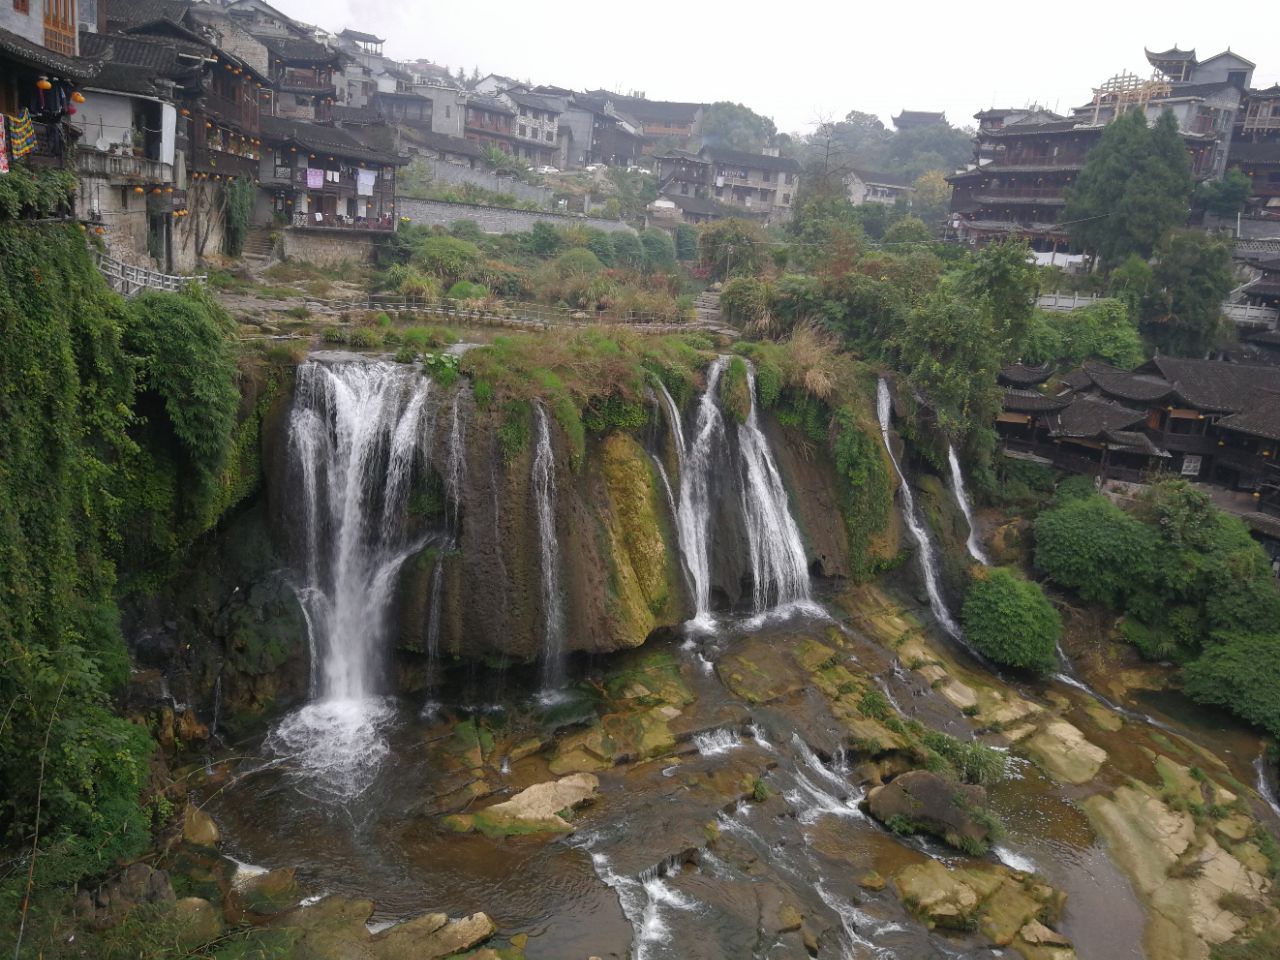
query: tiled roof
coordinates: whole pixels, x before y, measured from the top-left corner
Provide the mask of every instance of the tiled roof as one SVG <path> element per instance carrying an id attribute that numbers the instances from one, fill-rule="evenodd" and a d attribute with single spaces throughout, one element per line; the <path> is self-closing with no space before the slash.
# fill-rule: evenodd
<path id="1" fill-rule="evenodd" d="M 1280 441 L 1280 392 L 1258 391 L 1254 396 L 1254 402 L 1250 408 L 1223 418 L 1217 422 L 1217 427 L 1267 439 Z"/>
<path id="2" fill-rule="evenodd" d="M 1274 330 L 1267 330 L 1250 334 L 1245 337 L 1245 340 L 1252 343 L 1259 343 L 1269 345 L 1280 346 L 1280 331 Z"/>
<path id="3" fill-rule="evenodd" d="M 82 56 L 107 64 L 123 65 L 146 68 L 156 75 L 174 79 L 199 73 L 203 67 L 203 62 L 195 59 L 209 56 L 209 47 L 191 42 L 134 34 L 99 34 L 84 32 L 80 37 Z"/>
<path id="4" fill-rule="evenodd" d="M 1171 457 L 1168 452 L 1157 447 L 1147 435 L 1139 431 L 1115 430 L 1107 430 L 1101 435 L 1108 443 L 1126 450 L 1149 456 L 1164 457 Z"/>
<path id="5" fill-rule="evenodd" d="M 500 99 L 483 95 L 473 94 L 467 98 L 466 105 L 467 107 L 510 116 L 515 116 L 515 112 L 510 106 Z"/>
<path id="6" fill-rule="evenodd" d="M 482 159 L 486 155 L 484 149 L 477 143 L 466 139 L 432 131 L 427 125 L 412 121 L 403 121 L 398 125 L 404 128 L 406 138 L 414 143 L 433 151 Z"/>
<path id="7" fill-rule="evenodd" d="M 1060 410 L 1067 406 L 1071 401 L 1070 395 L 1048 396 L 1034 390 L 1011 388 L 1006 388 L 1003 400 L 1003 408 L 1010 411 L 1021 412 L 1044 412 Z"/>
<path id="8" fill-rule="evenodd" d="M 1086 361 L 1083 368 L 1092 381 L 1105 393 L 1124 400 L 1146 403 L 1154 402 L 1168 395 L 1173 389 L 1171 384 L 1163 377 L 1150 374 L 1133 373 L 1099 361 Z"/>
<path id="9" fill-rule="evenodd" d="M 333 127 L 328 127 L 302 121 L 268 116 L 262 116 L 261 121 L 261 130 L 264 141 L 293 142 L 318 154 L 338 156 L 348 160 L 354 160 L 386 165 L 403 165 L 406 161 L 396 155 L 370 149 L 360 142 L 352 133 Z"/>
<path id="10" fill-rule="evenodd" d="M 862 168 L 852 168 L 851 173 L 857 176 L 862 182 L 905 189 L 913 189 L 910 183 L 900 175 L 869 170 Z"/>
<path id="11" fill-rule="evenodd" d="M 283 61 L 320 64 L 335 62 L 340 58 L 341 54 L 322 44 L 312 40 L 296 38 L 283 38 L 275 36 L 254 34 L 254 38 L 264 45 L 272 55 Z"/>
<path id="12" fill-rule="evenodd" d="M 1144 47 L 1144 52 L 1148 60 L 1165 61 L 1171 61 L 1175 60 L 1196 62 L 1196 53 L 1194 48 L 1188 51 L 1180 50 L 1176 45 L 1169 50 L 1161 52 L 1148 51 Z"/>
<path id="13" fill-rule="evenodd" d="M 1077 369 L 1064 374 L 1060 378 L 1067 386 L 1073 390 L 1079 390 L 1089 387 L 1093 383 L 1092 379 L 1086 371 L 1082 368 Z"/>
<path id="14" fill-rule="evenodd" d="M 123 3 L 118 2 L 109 4 L 107 15 L 109 28 L 118 30 L 122 26 L 134 26 L 161 20 L 170 20 L 177 23 L 182 21 L 192 4 L 183 0 L 129 0 Z"/>
<path id="15" fill-rule="evenodd" d="M 1067 437 L 1086 438 L 1096 437 L 1107 431 L 1124 430 L 1144 420 L 1143 413 L 1100 399 L 1076 394 L 1068 405 L 1050 418 L 1050 431 L 1055 435 Z"/>
<path id="16" fill-rule="evenodd" d="M 1030 386 L 1044 382 L 1054 370 L 1051 362 L 1036 366 L 1020 363 L 1003 366 L 999 373 L 1000 378 L 1016 386 Z"/>
<path id="17" fill-rule="evenodd" d="M 903 123 L 921 125 L 939 123 L 945 123 L 945 112 L 919 111 L 903 110 L 896 116 L 891 118 L 895 126 L 901 127 Z"/>
<path id="18" fill-rule="evenodd" d="M 722 206 L 711 199 L 679 195 L 663 195 L 660 199 L 668 200 L 672 202 L 683 211 L 697 215 L 714 216 L 724 216 L 725 212 Z"/>
<path id="19" fill-rule="evenodd" d="M 707 146 L 701 152 L 714 161 L 722 163 L 732 163 L 748 169 L 770 170 L 784 172 L 800 172 L 800 165 L 794 159 L 787 157 L 778 157 L 719 147 Z"/>
<path id="20" fill-rule="evenodd" d="M 1051 133 L 1062 133 L 1080 130 L 1101 130 L 1101 127 L 1095 127 L 1084 123 L 1077 118 L 1047 121 L 1038 121 L 1032 118 L 1027 118 L 983 133 L 984 137 L 1000 138 Z"/>
<path id="21" fill-rule="evenodd" d="M 517 104 L 537 110 L 554 113 L 562 112 L 561 106 L 556 102 L 546 97 L 520 91 L 510 91 L 506 94 Z"/>
<path id="22" fill-rule="evenodd" d="M 358 43 L 379 44 L 385 42 L 383 38 L 379 38 L 374 35 L 353 30 L 347 28 L 340 32 L 339 36 L 353 41 Z"/>
<path id="23" fill-rule="evenodd" d="M 1259 390 L 1280 391 L 1280 367 L 1262 365 L 1231 363 L 1220 361 L 1157 357 L 1151 362 L 1173 386 L 1175 394 L 1190 407 L 1207 412 L 1235 412 L 1249 409 Z"/>
<path id="24" fill-rule="evenodd" d="M 32 42 L 21 36 L 0 28 L 0 52 L 34 69 L 51 71 L 60 77 L 72 80 L 82 80 L 92 76 L 96 70 L 96 65 L 79 58 L 64 56 Z"/>
<path id="25" fill-rule="evenodd" d="M 1229 162 L 1236 164 L 1275 164 L 1280 163 L 1280 143 L 1252 143 L 1233 140 L 1229 150 Z"/>

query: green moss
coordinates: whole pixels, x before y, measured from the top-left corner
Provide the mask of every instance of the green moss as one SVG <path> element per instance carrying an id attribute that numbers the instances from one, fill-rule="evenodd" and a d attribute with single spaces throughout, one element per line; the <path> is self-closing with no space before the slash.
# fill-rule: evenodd
<path id="1" fill-rule="evenodd" d="M 740 357 L 732 357 L 720 378 L 719 394 L 722 407 L 737 423 L 745 423 L 751 411 L 751 401 L 747 363 Z"/>
<path id="2" fill-rule="evenodd" d="M 502 412 L 502 419 L 498 428 L 498 440 L 504 461 L 509 464 L 519 457 L 528 444 L 530 436 L 530 423 L 532 412 L 529 402 L 520 400 L 510 400 L 505 403 Z"/>

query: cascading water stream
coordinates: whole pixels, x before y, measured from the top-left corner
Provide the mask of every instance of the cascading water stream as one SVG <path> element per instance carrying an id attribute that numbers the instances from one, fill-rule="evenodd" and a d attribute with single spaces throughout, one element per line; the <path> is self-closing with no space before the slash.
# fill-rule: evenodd
<path id="1" fill-rule="evenodd" d="M 747 379 L 750 397 L 750 410 L 747 418 L 737 431 L 742 469 L 742 498 L 753 577 L 754 608 L 757 615 L 773 608 L 796 608 L 810 605 L 809 578 L 804 546 L 790 509 L 786 490 L 766 439 L 759 427 L 754 369 L 748 365 Z"/>
<path id="2" fill-rule="evenodd" d="M 446 535 L 435 560 L 431 580 L 431 591 L 427 630 L 428 676 L 431 682 L 436 681 L 438 672 L 440 634 L 442 621 L 444 556 L 457 547 L 463 483 L 466 477 L 465 440 L 462 422 L 461 403 L 462 391 L 455 392 L 452 404 L 449 438 L 444 474 Z"/>
<path id="3" fill-rule="evenodd" d="M 544 694 L 552 693 L 562 685 L 565 675 L 563 606 L 560 587 L 560 558 L 555 522 L 555 464 L 548 418 L 541 405 L 535 405 L 536 441 L 531 480 L 534 494 L 540 544 L 541 578 L 544 623 L 542 683 Z"/>
<path id="4" fill-rule="evenodd" d="M 1256 775 L 1256 788 L 1259 794 L 1276 816 L 1280 819 L 1280 802 L 1272 785 L 1267 768 L 1266 755 L 1265 751 L 1254 760 L 1253 765 Z"/>
<path id="5" fill-rule="evenodd" d="M 961 636 L 959 628 L 948 611 L 938 582 L 937 561 L 932 542 L 916 513 L 912 491 L 893 451 L 889 436 L 892 411 L 892 403 L 887 382 L 882 378 L 878 381 L 877 394 L 877 411 L 884 444 L 900 482 L 903 504 L 902 514 L 911 535 L 917 544 L 922 574 L 931 610 L 935 618 L 948 634 L 957 639 Z"/>
<path id="6" fill-rule="evenodd" d="M 306 550 L 306 583 L 298 593 L 308 627 L 312 664 L 312 701 L 283 720 L 268 738 L 268 747 L 276 753 L 292 755 L 321 792 L 338 799 L 352 799 L 368 787 L 388 749 L 380 731 L 392 714 L 388 701 L 378 695 L 378 673 L 385 637 L 385 616 L 399 568 L 423 543 L 407 536 L 404 522 L 412 472 L 422 439 L 421 416 L 431 383 L 414 368 L 390 363 L 348 362 L 329 364 L 312 361 L 298 367 L 296 394 L 289 427 L 289 450 L 301 476 Z"/>
<path id="7" fill-rule="evenodd" d="M 686 448 L 680 416 L 664 386 L 663 393 L 670 405 L 672 425 L 678 449 L 682 451 L 680 462 L 680 488 L 676 521 L 678 537 L 693 595 L 696 612 L 690 625 L 705 630 L 713 626 L 710 601 L 709 529 L 711 514 L 709 477 L 714 463 L 717 444 L 724 439 L 724 420 L 717 403 L 718 383 L 729 358 L 721 356 L 714 361 L 707 370 L 707 385 L 699 404 L 692 439 Z"/>
<path id="8" fill-rule="evenodd" d="M 969 532 L 966 542 L 967 549 L 973 559 L 986 566 L 989 562 L 979 543 L 972 510 L 965 486 L 961 467 L 954 446 L 949 444 L 948 457 L 951 475 L 953 493 L 968 525 Z"/>

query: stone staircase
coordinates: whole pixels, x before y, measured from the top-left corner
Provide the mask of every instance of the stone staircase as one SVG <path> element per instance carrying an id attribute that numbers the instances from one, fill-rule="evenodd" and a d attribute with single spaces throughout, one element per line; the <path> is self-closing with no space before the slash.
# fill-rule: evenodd
<path id="1" fill-rule="evenodd" d="M 694 303 L 698 324 L 713 327 L 723 326 L 720 304 L 720 292 L 716 290 L 707 290 L 700 293 Z"/>
<path id="2" fill-rule="evenodd" d="M 252 228 L 246 237 L 242 255 L 244 259 L 255 261 L 264 265 L 273 259 L 275 255 L 276 240 L 272 230 L 262 228 Z"/>

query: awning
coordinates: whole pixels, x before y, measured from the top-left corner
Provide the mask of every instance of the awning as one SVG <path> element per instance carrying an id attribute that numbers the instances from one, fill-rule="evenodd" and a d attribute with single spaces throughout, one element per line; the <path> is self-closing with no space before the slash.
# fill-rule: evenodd
<path id="1" fill-rule="evenodd" d="M 1180 419 L 1197 420 L 1204 419 L 1203 415 L 1198 411 L 1193 409 L 1173 408 L 1168 411 L 1168 414 L 1171 419 Z"/>
<path id="2" fill-rule="evenodd" d="M 997 415 L 996 422 L 1025 425 L 1030 424 L 1032 419 L 1030 415 L 1010 412 L 1002 412 Z"/>

